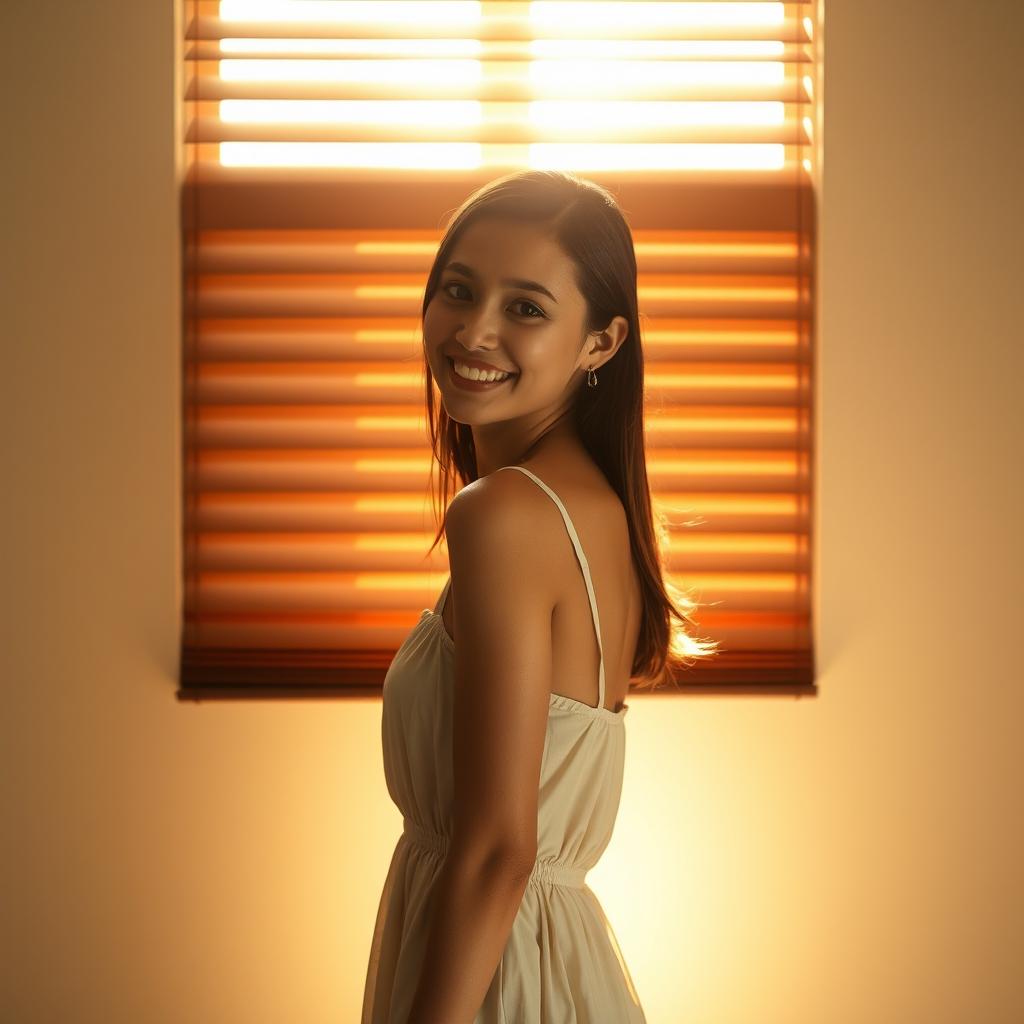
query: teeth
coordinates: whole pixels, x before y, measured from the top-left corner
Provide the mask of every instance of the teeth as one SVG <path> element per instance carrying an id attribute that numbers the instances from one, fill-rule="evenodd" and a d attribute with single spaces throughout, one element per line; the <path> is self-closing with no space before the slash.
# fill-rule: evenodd
<path id="1" fill-rule="evenodd" d="M 473 368 L 459 362 L 453 361 L 453 365 L 456 373 L 460 376 L 470 380 L 493 382 L 508 378 L 512 374 L 493 371 L 482 371 L 476 368 Z"/>

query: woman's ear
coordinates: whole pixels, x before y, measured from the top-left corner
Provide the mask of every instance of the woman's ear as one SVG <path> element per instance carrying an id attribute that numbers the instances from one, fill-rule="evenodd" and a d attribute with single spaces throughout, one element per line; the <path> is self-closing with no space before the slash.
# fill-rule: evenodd
<path id="1" fill-rule="evenodd" d="M 621 345 L 627 338 L 629 331 L 629 321 L 624 317 L 617 314 L 603 331 L 593 332 L 591 336 L 597 339 L 591 345 L 589 349 L 590 355 L 598 357 L 596 361 L 590 364 L 590 368 L 595 370 L 613 357 Z"/>

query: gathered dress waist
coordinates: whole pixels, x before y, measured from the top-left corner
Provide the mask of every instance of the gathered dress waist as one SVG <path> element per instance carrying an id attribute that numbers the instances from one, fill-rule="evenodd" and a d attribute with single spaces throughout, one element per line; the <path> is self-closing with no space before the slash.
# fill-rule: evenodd
<path id="1" fill-rule="evenodd" d="M 528 884 L 544 883 L 579 888 L 584 888 L 588 868 L 557 861 L 542 861 L 538 858 L 535 862 L 528 880 Z M 403 829 L 406 840 L 420 847 L 443 857 L 447 854 L 450 838 L 443 834 L 404 818 Z"/>

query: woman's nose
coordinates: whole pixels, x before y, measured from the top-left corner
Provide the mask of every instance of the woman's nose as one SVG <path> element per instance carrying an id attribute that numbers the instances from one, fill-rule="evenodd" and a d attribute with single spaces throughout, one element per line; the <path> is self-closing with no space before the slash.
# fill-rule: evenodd
<path id="1" fill-rule="evenodd" d="M 455 339 L 468 347 L 497 336 L 497 313 L 480 304 L 474 310 L 465 310 L 462 315 L 461 324 L 456 330 Z"/>

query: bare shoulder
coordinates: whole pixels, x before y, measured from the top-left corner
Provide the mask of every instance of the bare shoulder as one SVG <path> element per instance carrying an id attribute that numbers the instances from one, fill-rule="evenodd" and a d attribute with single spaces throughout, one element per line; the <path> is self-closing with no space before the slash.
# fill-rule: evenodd
<path id="1" fill-rule="evenodd" d="M 454 578 L 460 569 L 471 572 L 473 566 L 499 559 L 518 574 L 527 576 L 535 597 L 554 598 L 557 590 L 554 569 L 564 528 L 558 511 L 546 493 L 522 473 L 502 471 L 492 473 L 465 486 L 452 500 L 448 508 L 445 531 Z"/>

